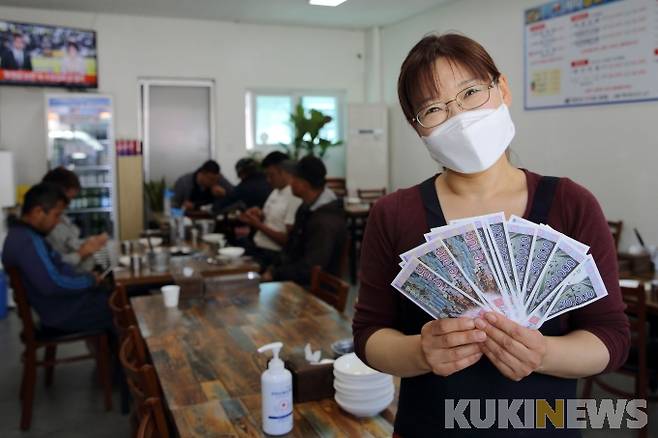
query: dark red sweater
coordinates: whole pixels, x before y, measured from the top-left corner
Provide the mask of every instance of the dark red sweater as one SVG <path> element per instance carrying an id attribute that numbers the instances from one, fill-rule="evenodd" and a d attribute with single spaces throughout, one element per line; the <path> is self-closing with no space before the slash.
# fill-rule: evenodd
<path id="1" fill-rule="evenodd" d="M 368 337 L 381 328 L 398 328 L 399 303 L 406 298 L 389 285 L 399 271 L 400 254 L 424 242 L 423 234 L 429 231 L 418 185 L 410 188 L 399 190 L 379 200 L 372 209 L 363 240 L 360 268 L 360 289 L 353 324 L 353 329 L 356 353 L 366 363 L 365 348 Z M 609 351 L 610 360 L 605 372 L 619 368 L 626 360 L 630 344 L 629 325 L 620 293 L 616 253 L 612 237 L 604 215 L 596 199 L 588 190 L 567 178 L 562 178 L 558 184 L 549 215 L 548 225 L 561 232 L 591 247 L 590 251 L 597 265 L 608 292 L 608 296 L 582 308 L 571 311 L 561 316 L 561 324 L 566 325 L 567 331 L 581 329 L 589 331 L 601 339 Z M 528 189 L 528 203 L 523 217 L 528 217 L 540 175 L 525 170 Z"/>

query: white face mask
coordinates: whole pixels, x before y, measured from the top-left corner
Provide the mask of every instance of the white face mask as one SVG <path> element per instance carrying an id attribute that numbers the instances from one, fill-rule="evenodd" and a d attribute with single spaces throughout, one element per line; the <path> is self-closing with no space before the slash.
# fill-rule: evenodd
<path id="1" fill-rule="evenodd" d="M 447 120 L 432 131 L 430 135 L 422 138 L 432 158 L 440 164 L 457 172 L 470 174 L 484 171 L 493 165 L 505 151 L 511 142 L 515 134 L 515 128 L 506 104 L 502 104 L 496 109 L 482 109 L 463 112 Z"/>

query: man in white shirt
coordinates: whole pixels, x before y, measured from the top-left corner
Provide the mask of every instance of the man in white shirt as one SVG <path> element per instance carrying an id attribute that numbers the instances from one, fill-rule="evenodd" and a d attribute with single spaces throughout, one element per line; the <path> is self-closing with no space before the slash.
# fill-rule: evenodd
<path id="1" fill-rule="evenodd" d="M 262 210 L 257 207 L 250 208 L 240 216 L 240 220 L 257 230 L 253 240 L 253 245 L 248 245 L 248 251 L 263 267 L 269 266 L 278 255 L 288 239 L 288 234 L 295 221 L 295 214 L 302 201 L 293 195 L 290 184 L 291 177 L 290 168 L 292 164 L 286 154 L 279 151 L 274 151 L 267 155 L 260 164 L 263 168 L 268 182 L 273 189 L 266 201 Z"/>

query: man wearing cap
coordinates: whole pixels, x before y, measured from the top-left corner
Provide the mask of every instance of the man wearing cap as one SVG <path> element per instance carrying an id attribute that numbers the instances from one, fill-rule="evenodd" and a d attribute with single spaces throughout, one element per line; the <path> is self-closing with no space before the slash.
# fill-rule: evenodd
<path id="1" fill-rule="evenodd" d="M 247 253 L 255 258 L 263 269 L 267 267 L 277 258 L 288 239 L 288 235 L 293 226 L 297 209 L 302 203 L 301 199 L 293 195 L 290 183 L 294 164 L 284 152 L 275 151 L 268 154 L 263 160 L 261 164 L 268 182 L 272 188 L 271 192 L 266 201 L 263 208 L 253 207 L 244 212 L 238 219 L 257 230 L 252 241 L 245 242 Z"/>
<path id="2" fill-rule="evenodd" d="M 188 210 L 198 210 L 201 206 L 211 204 L 218 198 L 222 198 L 230 194 L 233 189 L 232 184 L 224 178 L 220 171 L 220 166 L 215 160 L 208 160 L 198 169 L 194 172 L 181 176 L 176 182 L 174 186 L 174 195 L 171 202 L 172 207 L 181 208 Z"/>
<path id="3" fill-rule="evenodd" d="M 260 163 L 249 157 L 238 160 L 235 166 L 236 173 L 240 179 L 240 183 L 225 197 L 215 201 L 213 209 L 219 211 L 235 207 L 241 209 L 247 209 L 253 207 L 262 208 L 272 189 L 260 167 Z"/>
<path id="4" fill-rule="evenodd" d="M 294 281 L 302 285 L 310 284 L 312 267 L 318 265 L 325 271 L 335 275 L 340 275 L 340 261 L 347 234 L 345 214 L 342 203 L 331 190 L 325 187 L 326 168 L 319 158 L 312 156 L 306 156 L 299 161 L 294 168 L 291 186 L 293 194 L 302 199 L 302 204 L 296 212 L 294 224 L 280 257 L 263 275 L 263 281 Z"/>

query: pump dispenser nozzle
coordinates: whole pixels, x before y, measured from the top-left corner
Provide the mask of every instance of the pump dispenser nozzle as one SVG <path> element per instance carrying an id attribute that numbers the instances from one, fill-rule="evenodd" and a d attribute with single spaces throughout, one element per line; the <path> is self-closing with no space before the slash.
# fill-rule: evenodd
<path id="1" fill-rule="evenodd" d="M 256 350 L 260 353 L 270 350 L 272 351 L 273 357 L 269 362 L 268 367 L 270 369 L 278 369 L 284 367 L 284 363 L 279 357 L 280 350 L 284 347 L 282 342 L 275 342 L 273 343 L 267 344 L 261 347 Z"/>

